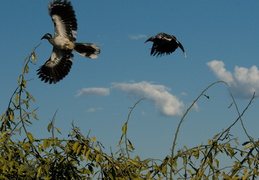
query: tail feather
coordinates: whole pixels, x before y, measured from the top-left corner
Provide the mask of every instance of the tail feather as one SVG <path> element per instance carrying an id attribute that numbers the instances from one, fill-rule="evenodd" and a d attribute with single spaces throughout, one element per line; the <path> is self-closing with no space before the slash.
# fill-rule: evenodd
<path id="1" fill-rule="evenodd" d="M 92 58 L 94 59 L 99 57 L 96 55 L 100 53 L 100 48 L 95 44 L 91 43 L 75 43 L 74 51 L 75 51 L 79 54 L 85 57 Z"/>

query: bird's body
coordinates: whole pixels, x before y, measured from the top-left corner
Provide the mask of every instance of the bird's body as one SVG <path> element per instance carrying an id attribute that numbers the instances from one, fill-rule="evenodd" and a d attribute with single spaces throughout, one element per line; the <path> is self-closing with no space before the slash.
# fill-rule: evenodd
<path id="1" fill-rule="evenodd" d="M 65 77 L 69 72 L 73 62 L 73 56 L 72 51 L 75 51 L 81 55 L 90 58 L 98 58 L 97 54 L 99 54 L 100 50 L 98 46 L 92 43 L 79 43 L 75 42 L 77 33 L 77 22 L 74 10 L 70 2 L 66 0 L 62 1 L 63 0 L 55 0 L 50 3 L 48 9 L 49 7 L 49 14 L 51 17 L 54 24 L 55 30 L 54 37 L 48 33 L 43 36 L 42 39 L 47 39 L 53 46 L 53 50 L 51 55 L 48 61 L 42 66 L 38 70 L 38 74 L 42 81 L 51 83 L 55 83 L 59 81 Z"/>
<path id="2" fill-rule="evenodd" d="M 54 38 L 55 39 L 50 39 L 50 41 L 49 42 L 56 47 L 60 49 L 71 50 L 73 50 L 75 46 L 75 44 L 68 39 L 63 37 L 59 37 L 61 36 Z"/>
<path id="3" fill-rule="evenodd" d="M 150 55 L 156 56 L 154 55 L 160 56 L 166 54 L 170 54 L 175 51 L 178 47 L 180 47 L 184 54 L 185 57 L 186 55 L 184 48 L 181 43 L 177 40 L 175 36 L 166 34 L 167 33 L 159 33 L 156 35 L 151 37 L 145 41 L 145 43 L 152 40 L 153 44 Z"/>

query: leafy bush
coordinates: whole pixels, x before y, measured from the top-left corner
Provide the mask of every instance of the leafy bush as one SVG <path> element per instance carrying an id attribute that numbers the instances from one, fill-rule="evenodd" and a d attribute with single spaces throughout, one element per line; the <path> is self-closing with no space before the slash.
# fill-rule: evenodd
<path id="1" fill-rule="evenodd" d="M 55 132 L 60 133 L 60 129 L 54 126 L 56 113 L 46 129 L 51 133 L 51 137 L 42 139 L 37 139 L 27 130 L 27 126 L 33 124 L 33 120 L 38 120 L 36 113 L 38 109 L 31 109 L 30 104 L 35 101 L 34 96 L 27 91 L 27 81 L 25 77 L 29 70 L 29 65 L 37 63 L 35 51 L 36 47 L 28 57 L 24 59 L 24 66 L 21 74 L 18 78 L 18 85 L 13 93 L 7 106 L 6 111 L 1 117 L 0 162 L 0 179 L 89 179 L 103 179 L 109 180 L 132 179 L 136 180 L 145 179 L 229 179 L 255 179 L 259 175 L 258 170 L 258 142 L 248 134 L 243 126 L 243 129 L 247 136 L 248 141 L 240 145 L 235 137 L 230 133 L 233 126 L 240 121 L 242 125 L 242 117 L 251 104 L 255 97 L 253 96 L 248 104 L 243 111 L 239 110 L 233 95 L 232 100 L 238 114 L 238 118 L 225 130 L 215 135 L 213 138 L 209 139 L 207 144 L 191 148 L 184 147 L 176 152 L 176 144 L 178 136 L 182 123 L 190 110 L 201 97 L 205 96 L 209 98 L 205 93 L 208 89 L 217 84 L 221 83 L 227 85 L 225 82 L 219 81 L 212 84 L 205 89 L 190 106 L 180 120 L 174 139 L 170 155 L 161 160 L 147 159 L 142 159 L 138 156 L 132 158 L 132 153 L 134 149 L 133 143 L 129 139 L 127 133 L 127 128 L 131 114 L 142 99 L 135 103 L 130 110 L 127 120 L 122 127 L 122 135 L 118 144 L 118 151 L 108 153 L 104 152 L 102 143 L 96 140 L 95 137 L 83 136 L 79 129 L 74 125 L 72 125 L 72 132 L 68 135 L 68 139 L 59 139 L 55 136 Z M 221 163 L 222 158 L 226 159 L 232 164 L 225 166 Z M 25 133 L 25 138 L 21 140 L 17 140 L 17 136 L 21 136 Z"/>

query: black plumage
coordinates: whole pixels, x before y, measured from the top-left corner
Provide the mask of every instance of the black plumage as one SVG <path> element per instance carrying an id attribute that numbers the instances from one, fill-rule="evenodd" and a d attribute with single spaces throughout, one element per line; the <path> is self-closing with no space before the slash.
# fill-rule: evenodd
<path id="1" fill-rule="evenodd" d="M 149 41 L 153 42 L 153 47 L 152 45 L 151 53 L 150 54 L 154 56 L 157 55 L 157 56 L 161 56 L 165 54 L 170 54 L 175 51 L 179 46 L 182 51 L 183 51 L 185 57 L 186 55 L 184 48 L 181 43 L 177 40 L 175 36 L 166 34 L 167 33 L 159 33 L 156 35 L 151 37 L 145 41 L 145 43 Z"/>
<path id="2" fill-rule="evenodd" d="M 50 57 L 43 66 L 38 69 L 38 73 L 39 77 L 42 81 L 52 83 L 56 83 L 64 78 L 69 72 L 71 68 L 73 61 L 73 56 L 72 52 L 73 50 L 83 56 L 90 58 L 97 58 L 100 51 L 99 47 L 95 44 L 91 43 L 79 43 L 75 42 L 77 33 L 77 20 L 72 6 L 70 1 L 65 0 L 55 0 L 50 3 L 48 7 L 49 11 L 49 15 L 51 16 L 55 28 L 54 37 L 49 33 L 45 34 L 41 39 L 47 39 L 53 46 L 53 50 Z"/>

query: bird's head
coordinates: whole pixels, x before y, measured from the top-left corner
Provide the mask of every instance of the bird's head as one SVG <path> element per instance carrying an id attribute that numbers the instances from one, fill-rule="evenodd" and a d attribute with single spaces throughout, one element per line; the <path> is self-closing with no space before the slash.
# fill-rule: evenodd
<path id="1" fill-rule="evenodd" d="M 150 41 L 154 42 L 153 41 L 155 37 L 153 36 L 151 37 L 145 41 L 145 43 Z"/>
<path id="2" fill-rule="evenodd" d="M 48 39 L 48 40 L 52 38 L 52 35 L 49 33 L 45 34 L 41 39 L 41 40 L 44 39 Z"/>

